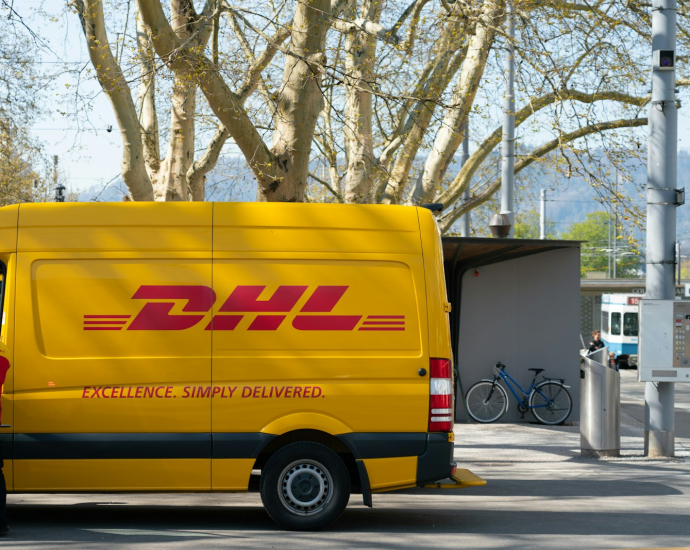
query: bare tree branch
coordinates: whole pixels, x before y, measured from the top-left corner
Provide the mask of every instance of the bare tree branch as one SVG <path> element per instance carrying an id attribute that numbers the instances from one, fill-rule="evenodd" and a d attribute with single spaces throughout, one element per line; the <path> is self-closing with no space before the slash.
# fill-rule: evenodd
<path id="1" fill-rule="evenodd" d="M 591 134 L 622 128 L 633 128 L 647 125 L 648 118 L 637 118 L 633 119 L 623 119 L 589 125 L 559 137 L 535 149 L 525 158 L 515 164 L 514 173 L 516 174 L 550 152 L 563 145 Z M 501 188 L 501 178 L 497 177 L 481 192 L 442 216 L 439 224 L 443 233 L 447 232 L 458 218 L 491 198 Z"/>
<path id="2" fill-rule="evenodd" d="M 433 185 L 425 180 L 435 180 L 445 170 L 462 140 L 469 109 L 473 103 L 485 68 L 488 54 L 494 42 L 496 25 L 504 17 L 505 0 L 487 0 L 483 5 L 474 35 L 470 40 L 466 57 L 453 93 L 452 102 L 454 107 L 448 109 L 438 133 L 432 150 L 425 164 L 424 187 L 428 188 Z M 420 135 L 405 140 L 387 183 L 382 200 L 386 205 L 399 203 L 413 163 L 425 132 L 420 128 L 413 132 Z"/>
<path id="3" fill-rule="evenodd" d="M 517 127 L 538 111 L 558 101 L 572 100 L 584 103 L 593 103 L 599 101 L 612 100 L 631 105 L 642 106 L 648 103 L 650 96 L 638 97 L 614 91 L 609 92 L 587 93 L 577 90 L 563 90 L 546 94 L 529 102 L 515 113 L 515 123 Z M 432 199 L 445 205 L 449 205 L 457 201 L 474 174 L 490 153 L 501 141 L 503 127 L 499 127 L 481 143 L 477 150 L 473 153 L 449 186 L 438 198 L 432 197 Z"/>
<path id="4" fill-rule="evenodd" d="M 197 81 L 211 108 L 221 122 L 228 130 L 247 160 L 261 186 L 277 186 L 285 175 L 285 171 L 268 148 L 242 105 L 239 97 L 229 89 L 210 60 L 200 53 L 191 51 L 180 42 L 169 24 L 160 4 L 157 0 L 140 0 L 141 13 L 145 22 L 151 29 L 154 46 L 158 54 L 173 71 L 188 75 Z"/>

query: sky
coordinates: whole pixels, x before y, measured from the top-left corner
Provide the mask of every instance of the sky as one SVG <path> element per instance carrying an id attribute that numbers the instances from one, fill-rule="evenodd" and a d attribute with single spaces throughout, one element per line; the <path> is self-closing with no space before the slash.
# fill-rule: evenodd
<path id="1" fill-rule="evenodd" d="M 75 192 L 117 178 L 120 172 L 121 142 L 114 114 L 106 96 L 101 92 L 91 104 L 89 117 L 92 127 L 87 130 L 81 129 L 73 117 L 61 115 L 58 111 L 66 111 L 69 107 L 63 98 L 67 96 L 68 87 L 74 85 L 75 77 L 70 74 L 55 79 L 51 86 L 45 103 L 46 115 L 37 120 L 32 129 L 32 134 L 45 144 L 45 150 L 51 156 L 58 155 L 59 168 L 64 176 L 68 190 Z M 24 0 L 15 4 L 15 9 L 28 20 L 28 24 L 37 31 L 53 52 L 42 51 L 40 57 L 44 69 L 50 72 L 59 70 L 64 65 L 70 69 L 79 69 L 89 62 L 78 18 L 73 14 L 65 15 L 64 2 L 57 0 L 44 1 Z M 54 15 L 57 19 L 49 24 L 43 19 L 40 27 L 33 27 L 32 10 L 40 7 Z M 98 91 L 97 83 L 92 80 L 81 84 L 87 92 Z M 112 125 L 112 133 L 105 130 Z"/>
<path id="2" fill-rule="evenodd" d="M 85 95 L 95 94 L 88 106 L 88 124 L 82 125 L 72 116 L 59 114 L 73 110 L 75 106 L 66 100 L 72 97 L 77 76 L 73 73 L 57 77 L 49 88 L 45 104 L 47 114 L 35 122 L 31 133 L 43 142 L 48 155 L 58 155 L 60 169 L 69 191 L 76 192 L 96 186 L 103 186 L 118 179 L 120 174 L 121 146 L 119 131 L 112 107 L 94 79 L 83 80 L 79 83 L 80 89 Z M 63 63 L 72 70 L 89 67 L 88 56 L 78 18 L 74 13 L 67 13 L 64 0 L 22 0 L 14 4 L 15 8 L 38 33 L 52 51 L 44 49 L 40 53 L 41 64 L 48 70 L 61 68 Z M 690 107 L 679 110 L 679 148 L 690 148 Z M 52 22 L 31 15 L 39 8 L 55 18 Z M 230 143 L 224 152 L 232 154 L 234 148 Z M 539 135 L 531 135 L 530 140 L 539 140 Z M 553 139 L 550 135 L 543 139 Z"/>

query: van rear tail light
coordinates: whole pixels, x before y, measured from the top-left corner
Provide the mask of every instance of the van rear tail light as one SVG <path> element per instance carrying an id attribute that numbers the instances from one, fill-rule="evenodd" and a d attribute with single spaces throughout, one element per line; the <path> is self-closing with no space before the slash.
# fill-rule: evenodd
<path id="1" fill-rule="evenodd" d="M 430 359 L 430 388 L 429 411 L 429 432 L 449 432 L 453 430 L 453 399 L 451 366 L 450 361 L 446 359 Z"/>

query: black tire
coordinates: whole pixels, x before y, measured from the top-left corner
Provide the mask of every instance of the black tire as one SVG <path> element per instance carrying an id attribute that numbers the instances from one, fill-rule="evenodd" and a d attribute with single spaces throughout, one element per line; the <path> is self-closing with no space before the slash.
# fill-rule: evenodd
<path id="1" fill-rule="evenodd" d="M 468 391 L 465 399 L 467 411 L 470 417 L 476 421 L 482 423 L 491 423 L 496 421 L 501 418 L 508 408 L 508 396 L 504 388 L 498 383 L 494 384 L 490 381 L 480 381 L 472 386 Z"/>
<path id="2" fill-rule="evenodd" d="M 558 382 L 550 381 L 546 381 L 537 385 L 541 393 L 534 389 L 529 397 L 529 403 L 533 415 L 539 423 L 549 425 L 559 425 L 564 423 L 572 411 L 572 398 L 564 385 Z"/>
<path id="3" fill-rule="evenodd" d="M 296 442 L 283 447 L 270 458 L 262 470 L 260 482 L 260 493 L 265 509 L 273 520 L 282 527 L 289 530 L 304 531 L 319 530 L 335 522 L 345 509 L 350 497 L 350 478 L 346 465 L 336 453 L 324 445 L 312 442 Z"/>

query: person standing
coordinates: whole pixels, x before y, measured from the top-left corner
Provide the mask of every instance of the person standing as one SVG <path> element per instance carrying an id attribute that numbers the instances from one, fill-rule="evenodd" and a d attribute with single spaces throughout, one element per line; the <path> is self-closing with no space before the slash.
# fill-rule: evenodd
<path id="1" fill-rule="evenodd" d="M 5 480 L 3 472 L 3 465 L 2 454 L 0 451 L 0 535 L 6 535 L 9 531 L 9 524 L 6 512 L 6 498 L 7 494 Z M 7 372 L 10 367 L 9 361 L 5 355 L 0 354 L 0 399 L 2 395 L 2 390 L 6 377 Z M 0 426 L 2 423 L 2 414 L 1 402 L 0 405 Z"/>
<path id="2" fill-rule="evenodd" d="M 601 339 L 601 334 L 599 330 L 593 330 L 591 333 L 592 339 L 588 345 L 588 349 L 590 353 L 594 352 L 604 347 L 605 347 L 605 343 Z"/>
<path id="3" fill-rule="evenodd" d="M 620 372 L 619 368 L 619 364 L 615 356 L 615 352 L 609 352 L 609 359 L 608 366 L 612 369 L 618 372 Z"/>

